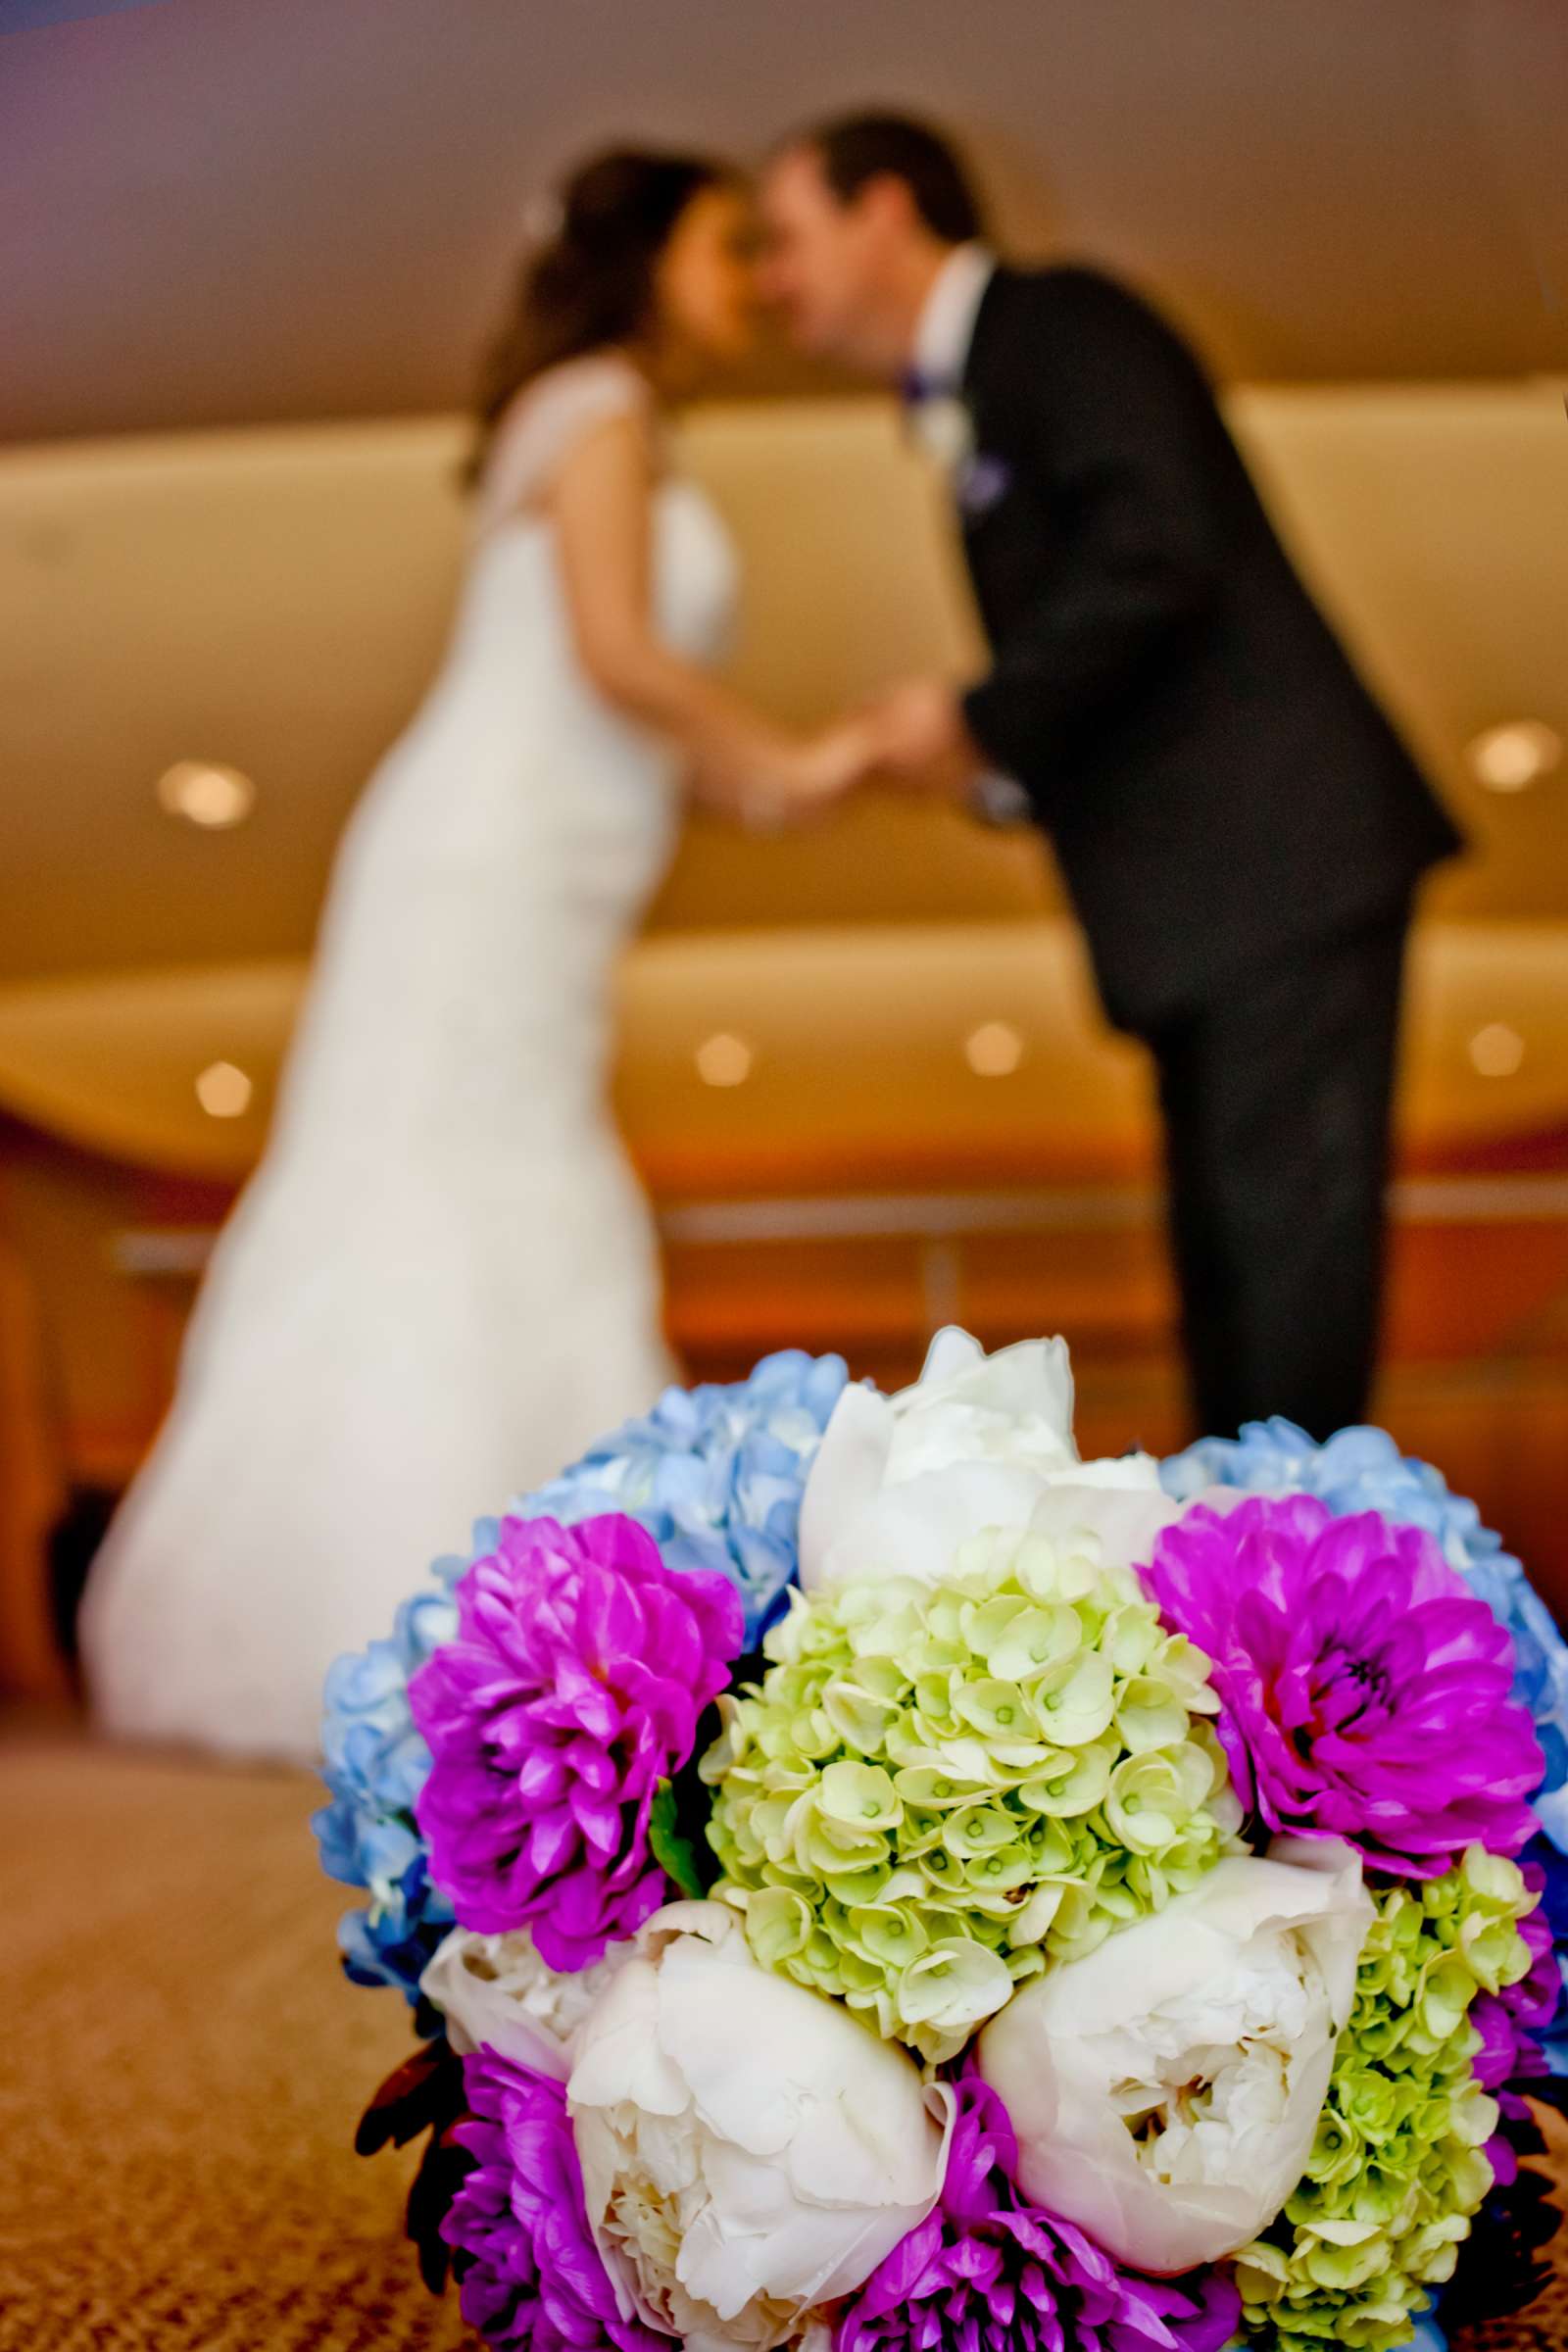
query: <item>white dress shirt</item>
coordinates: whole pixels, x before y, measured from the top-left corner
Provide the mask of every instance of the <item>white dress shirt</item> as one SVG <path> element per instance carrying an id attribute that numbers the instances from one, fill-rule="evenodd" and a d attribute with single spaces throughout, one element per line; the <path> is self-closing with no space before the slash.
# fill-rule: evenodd
<path id="1" fill-rule="evenodd" d="M 948 257 L 930 290 L 917 323 L 912 358 L 914 372 L 924 389 L 936 394 L 956 394 L 961 387 L 980 306 L 998 263 L 995 254 L 982 242 L 972 241 L 957 245 Z"/>

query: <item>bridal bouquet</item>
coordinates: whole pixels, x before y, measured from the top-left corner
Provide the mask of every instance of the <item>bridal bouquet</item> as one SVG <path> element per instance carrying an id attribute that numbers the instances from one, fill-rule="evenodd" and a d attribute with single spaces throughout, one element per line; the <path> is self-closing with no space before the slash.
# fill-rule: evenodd
<path id="1" fill-rule="evenodd" d="M 426 2137 L 408 2220 L 429 2284 L 458 2280 L 466 2320 L 492 2345 L 577 2352 L 808 2345 L 810 2352 L 1216 2352 L 1232 2343 L 1384 2350 L 1528 2300 L 1552 2228 L 1532 2110 L 1568 2073 L 1558 1944 L 1568 1887 L 1568 1652 L 1521 1568 L 1436 1473 L 1364 1429 L 1318 1446 L 1281 1421 L 1175 1457 L 1080 1461 L 1062 1343 L 1026 1344 L 992 1357 L 951 1331 L 901 1396 L 849 1384 L 840 1360 L 776 1355 L 740 1386 L 673 1393 L 543 1492 L 514 1504 L 328 1682 L 323 1863 L 369 1897 L 342 1930 L 349 1976 L 403 1987 L 421 2039 L 365 2115 L 361 2149 Z"/>

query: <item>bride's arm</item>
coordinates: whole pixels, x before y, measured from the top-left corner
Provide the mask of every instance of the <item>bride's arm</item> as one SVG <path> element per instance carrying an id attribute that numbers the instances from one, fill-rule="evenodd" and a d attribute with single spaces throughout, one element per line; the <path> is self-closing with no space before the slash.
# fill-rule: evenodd
<path id="1" fill-rule="evenodd" d="M 659 639 L 652 615 L 651 520 L 655 477 L 647 424 L 633 414 L 609 418 L 574 444 L 555 474 L 548 498 L 557 533 L 564 597 L 577 658 L 598 691 L 617 710 L 674 741 L 690 762 L 698 796 L 727 813 L 756 821 L 789 814 L 845 790 L 871 765 L 872 751 L 864 731 L 850 723 L 808 741 L 793 736 Z"/>

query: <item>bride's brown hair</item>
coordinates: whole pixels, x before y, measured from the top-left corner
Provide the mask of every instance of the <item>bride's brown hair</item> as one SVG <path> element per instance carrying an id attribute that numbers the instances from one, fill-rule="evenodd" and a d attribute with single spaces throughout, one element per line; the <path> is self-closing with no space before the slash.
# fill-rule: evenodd
<path id="1" fill-rule="evenodd" d="M 509 316 L 484 358 L 476 405 L 477 430 L 466 473 L 470 484 L 480 473 L 499 419 L 524 385 L 544 370 L 564 361 L 636 340 L 653 325 L 656 270 L 662 254 L 686 208 L 701 191 L 730 182 L 734 172 L 715 161 L 684 155 L 617 148 L 597 156 L 576 170 L 560 192 L 559 214 L 545 242 L 524 255 Z"/>

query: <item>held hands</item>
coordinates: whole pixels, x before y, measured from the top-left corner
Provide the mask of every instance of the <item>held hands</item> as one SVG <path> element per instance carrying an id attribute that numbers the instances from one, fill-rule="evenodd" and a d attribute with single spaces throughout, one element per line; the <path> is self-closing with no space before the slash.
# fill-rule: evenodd
<path id="1" fill-rule="evenodd" d="M 754 747 L 727 794 L 734 814 L 751 830 L 772 831 L 825 812 L 862 782 L 881 761 L 880 738 L 866 714 L 857 712 L 838 720 L 808 738 L 776 738 Z"/>
<path id="2" fill-rule="evenodd" d="M 983 760 L 967 731 L 957 694 L 940 679 L 918 678 L 900 683 L 808 739 L 793 742 L 758 766 L 743 818 L 754 826 L 774 827 L 828 809 L 855 788 L 875 777 L 930 796 L 958 798 L 968 792 L 983 768 Z"/>
<path id="3" fill-rule="evenodd" d="M 899 684 L 808 738 L 788 737 L 768 728 L 698 775 L 702 796 L 752 831 L 776 831 L 825 812 L 873 776 L 930 796 L 960 797 L 973 783 L 984 763 L 964 726 L 960 703 L 953 689 L 937 679 L 912 679 Z"/>

